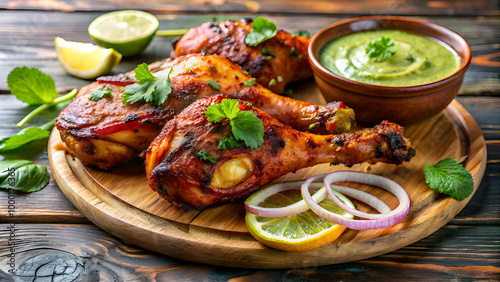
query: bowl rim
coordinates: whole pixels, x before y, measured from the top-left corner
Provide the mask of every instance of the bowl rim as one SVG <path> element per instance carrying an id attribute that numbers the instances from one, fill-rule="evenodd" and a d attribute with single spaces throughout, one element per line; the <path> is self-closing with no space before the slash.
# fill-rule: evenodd
<path id="1" fill-rule="evenodd" d="M 448 28 L 438 24 L 416 18 L 399 16 L 361 16 L 347 19 L 335 22 L 323 28 L 315 34 L 313 36 L 308 47 L 308 58 L 313 70 L 318 70 L 320 75 L 325 78 L 332 77 L 347 84 L 352 84 L 362 89 L 366 90 L 365 95 L 371 95 L 370 91 L 374 91 L 373 95 L 380 96 L 380 93 L 384 93 L 385 96 L 401 95 L 402 91 L 411 96 L 414 93 L 419 92 L 433 88 L 443 87 L 454 80 L 458 74 L 463 75 L 470 65 L 471 61 L 471 50 L 469 45 L 465 39 L 459 34 Z M 353 80 L 336 74 L 331 71 L 322 65 L 319 61 L 316 54 L 324 44 L 317 47 L 317 51 L 314 52 L 316 41 L 326 32 L 331 29 L 356 22 L 367 21 L 389 21 L 411 22 L 416 24 L 420 24 L 429 28 L 448 34 L 465 46 L 463 52 L 457 51 L 456 47 L 440 39 L 433 36 L 427 36 L 446 44 L 461 56 L 461 65 L 456 71 L 442 78 L 427 83 L 421 84 L 402 86 L 386 86 L 366 83 Z M 367 31 L 381 30 L 376 28 L 356 31 L 348 34 Z M 420 34 L 402 29 L 398 29 L 400 30 L 423 36 L 425 33 Z M 345 35 L 343 35 L 329 39 L 327 42 Z M 393 31 L 398 28 L 392 28 Z"/>

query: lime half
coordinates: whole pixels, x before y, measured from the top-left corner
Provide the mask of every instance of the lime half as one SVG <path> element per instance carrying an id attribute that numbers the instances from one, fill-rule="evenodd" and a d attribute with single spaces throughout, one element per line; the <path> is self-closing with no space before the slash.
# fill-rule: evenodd
<path id="1" fill-rule="evenodd" d="M 257 216 L 247 212 L 245 219 L 248 230 L 256 240 L 267 246 L 281 250 L 297 252 L 313 250 L 330 243 L 339 237 L 344 231 L 346 227 L 328 221 L 320 217 L 310 210 L 294 215 L 284 217 L 274 218 Z M 276 208 L 290 205 L 302 200 L 300 189 L 301 181 L 296 181 L 297 189 L 290 190 L 279 192 L 268 197 L 259 204 L 259 206 Z M 327 197 L 319 203 L 320 205 L 328 210 L 351 219 L 355 216 L 347 213 L 336 205 L 331 199 Z M 270 185 L 254 193 L 247 201 L 254 197 L 259 193 L 266 193 L 266 189 L 273 189 L 274 185 Z M 350 207 L 354 208 L 354 205 L 345 196 L 339 199 Z"/>
<path id="2" fill-rule="evenodd" d="M 62 67 L 70 74 L 77 77 L 85 79 L 91 79 L 109 73 L 120 61 L 123 55 L 110 48 L 105 48 L 89 43 L 84 43 L 67 41 L 59 37 L 55 37 L 55 46 L 57 57 Z"/>
<path id="3" fill-rule="evenodd" d="M 152 14 L 146 12 L 134 10 L 122 10 L 101 15 L 91 22 L 88 28 L 89 35 L 101 46 L 108 48 L 112 48 L 116 50 L 124 56 L 131 56 L 142 52 L 149 44 L 154 37 L 159 25 L 158 19 Z"/>

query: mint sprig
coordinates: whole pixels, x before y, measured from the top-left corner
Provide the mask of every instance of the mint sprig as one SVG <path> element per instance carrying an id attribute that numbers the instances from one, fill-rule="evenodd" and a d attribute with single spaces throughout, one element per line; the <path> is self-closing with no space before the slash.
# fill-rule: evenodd
<path id="1" fill-rule="evenodd" d="M 474 189 L 474 184 L 473 179 L 469 171 L 468 171 L 460 164 L 455 160 L 451 158 L 446 158 L 433 165 L 426 165 L 424 168 L 424 172 L 426 183 L 432 189 L 444 194 L 448 195 L 454 199 L 461 201 L 465 199 L 471 195 Z"/>

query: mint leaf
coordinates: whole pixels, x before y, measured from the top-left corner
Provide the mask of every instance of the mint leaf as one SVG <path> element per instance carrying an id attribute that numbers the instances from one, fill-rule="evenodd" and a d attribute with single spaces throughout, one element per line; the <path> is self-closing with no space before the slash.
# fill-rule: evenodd
<path id="1" fill-rule="evenodd" d="M 215 164 L 216 160 L 214 157 L 209 156 L 207 152 L 203 151 L 199 151 L 194 153 L 198 158 L 204 161 L 210 162 Z"/>
<path id="2" fill-rule="evenodd" d="M 208 84 L 209 85 L 215 90 L 217 91 L 221 89 L 221 87 L 219 83 L 215 81 L 208 79 L 206 79 L 206 80 Z"/>
<path id="3" fill-rule="evenodd" d="M 29 161 L 23 160 L 16 160 L 0 166 L 3 168 L 0 172 L 0 188 L 18 190 L 29 193 L 37 191 L 42 189 L 49 183 L 50 177 L 46 167 L 42 165 L 35 164 Z M 6 169 L 5 166 L 9 166 Z M 3 160 L 0 164 L 4 162 Z"/>
<path id="4" fill-rule="evenodd" d="M 257 17 L 252 23 L 252 28 L 250 32 L 246 35 L 245 39 L 245 43 L 249 46 L 256 46 L 261 43 L 276 36 L 278 31 L 276 25 L 272 22 L 262 17 Z"/>
<path id="5" fill-rule="evenodd" d="M 133 84 L 125 86 L 122 93 L 123 103 L 128 103 L 132 104 L 142 100 L 155 106 L 160 106 L 165 102 L 172 90 L 172 84 L 170 79 L 170 75 L 173 69 L 171 68 L 167 76 L 161 77 L 156 77 L 152 75 L 146 63 L 142 63 L 135 68 L 135 74 L 138 81 Z"/>
<path id="6" fill-rule="evenodd" d="M 396 48 L 395 44 L 393 40 L 387 37 L 380 37 L 382 38 L 372 40 L 368 42 L 365 48 L 365 51 L 369 57 L 375 61 L 382 61 L 391 57 L 396 53 Z"/>
<path id="7" fill-rule="evenodd" d="M 7 81 L 10 92 L 20 100 L 30 105 L 38 105 L 52 102 L 58 95 L 53 79 L 48 75 L 36 68 L 29 68 L 25 66 L 23 67 L 17 67 L 8 74 Z"/>
<path id="8" fill-rule="evenodd" d="M 112 95 L 109 88 L 108 88 L 104 90 L 105 85 L 103 83 L 103 85 L 92 92 L 88 95 L 89 100 L 96 101 L 96 102 L 100 100 L 102 98 L 106 96 L 107 97 L 111 97 Z"/>
<path id="9" fill-rule="evenodd" d="M 15 149 L 17 149 L 31 142 L 42 139 L 46 138 L 50 135 L 50 131 L 35 126 L 31 126 L 33 127 L 28 127 L 21 130 L 13 136 L 7 137 L 0 140 L 0 154 L 7 153 Z"/>
<path id="10" fill-rule="evenodd" d="M 474 184 L 473 179 L 469 171 L 468 171 L 460 164 L 456 160 L 449 158 L 440 161 L 433 166 L 428 164 L 424 168 L 424 172 L 426 183 L 432 189 L 444 194 L 448 195 L 454 199 L 461 201 L 470 196 L 474 189 Z"/>

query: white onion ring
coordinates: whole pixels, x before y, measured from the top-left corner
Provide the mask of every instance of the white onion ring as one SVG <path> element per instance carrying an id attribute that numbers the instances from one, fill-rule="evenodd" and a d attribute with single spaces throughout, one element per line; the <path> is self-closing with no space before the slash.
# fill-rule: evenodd
<path id="1" fill-rule="evenodd" d="M 246 211 L 258 216 L 269 217 L 283 217 L 293 215 L 306 211 L 310 208 L 303 199 L 291 205 L 278 208 L 267 208 L 256 205 L 268 197 L 276 193 L 288 190 L 295 189 L 300 186 L 303 182 L 302 180 L 298 181 L 293 181 L 280 183 L 271 185 L 273 189 L 270 189 L 266 187 L 249 197 L 244 203 Z M 313 201 L 318 202 L 322 201 L 327 196 L 326 189 L 321 189 L 312 196 Z M 318 189 L 325 185 L 321 182 L 312 183 L 312 187 Z"/>
<path id="2" fill-rule="evenodd" d="M 318 205 L 312 198 L 309 192 L 309 185 L 318 178 L 325 175 L 314 176 L 308 179 L 301 185 L 301 191 L 303 198 L 307 204 L 317 215 L 330 221 L 347 227 L 351 229 L 360 230 L 384 228 L 397 224 L 406 216 L 409 210 L 410 202 L 409 196 L 401 186 L 395 182 L 387 178 L 371 174 L 358 172 L 346 171 L 339 171 L 328 174 L 324 178 L 325 186 L 329 187 L 333 182 L 344 181 L 356 182 L 376 186 L 384 189 L 395 195 L 399 201 L 399 206 L 394 210 L 390 212 L 378 215 L 363 213 L 365 218 L 367 215 L 380 217 L 379 219 L 367 220 L 346 219 L 345 217 L 338 215 L 327 210 Z M 331 189 L 326 189 L 328 193 L 339 206 L 339 201 Z M 340 204 L 344 207 L 343 203 Z"/>

